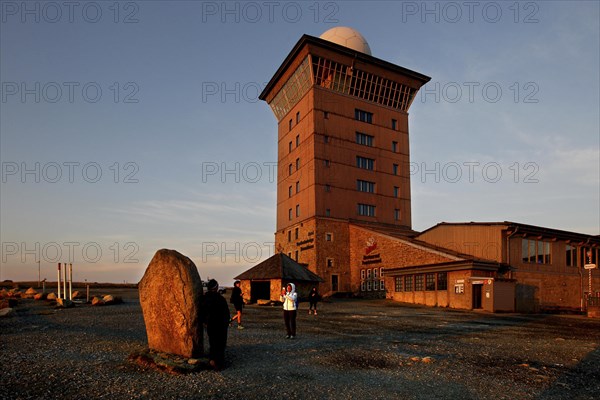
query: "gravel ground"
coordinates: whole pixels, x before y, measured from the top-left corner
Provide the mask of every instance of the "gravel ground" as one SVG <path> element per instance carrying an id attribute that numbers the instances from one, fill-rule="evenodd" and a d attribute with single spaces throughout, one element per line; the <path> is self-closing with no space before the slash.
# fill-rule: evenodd
<path id="1" fill-rule="evenodd" d="M 76 398 L 151 399 L 194 398 L 261 399 L 268 398 L 313 399 L 433 399 L 600 399 L 600 321 L 580 316 L 492 314 L 409 306 L 385 300 L 337 300 L 323 304 L 318 316 L 307 315 L 307 304 L 302 304 L 298 319 L 298 338 L 286 340 L 280 308 L 249 306 L 245 309 L 245 330 L 230 329 L 227 354 L 228 367 L 222 372 L 203 371 L 186 375 L 173 375 L 141 367 L 128 361 L 129 354 L 146 348 L 146 335 L 136 290 L 111 290 L 110 294 L 123 295 L 125 304 L 101 307 L 80 306 L 73 309 L 56 310 L 42 302 L 20 300 L 15 317 L 0 319 L 0 399 Z"/>

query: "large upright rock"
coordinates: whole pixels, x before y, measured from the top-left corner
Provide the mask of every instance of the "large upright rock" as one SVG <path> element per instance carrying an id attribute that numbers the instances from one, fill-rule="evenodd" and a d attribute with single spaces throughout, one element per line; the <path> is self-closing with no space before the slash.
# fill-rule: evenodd
<path id="1" fill-rule="evenodd" d="M 163 249 L 156 252 L 139 284 L 139 295 L 148 338 L 149 348 L 157 351 L 176 354 L 190 358 L 197 358 L 203 353 L 203 330 L 200 318 L 200 307 L 203 294 L 201 280 L 195 264 L 187 257 L 173 250 Z"/>

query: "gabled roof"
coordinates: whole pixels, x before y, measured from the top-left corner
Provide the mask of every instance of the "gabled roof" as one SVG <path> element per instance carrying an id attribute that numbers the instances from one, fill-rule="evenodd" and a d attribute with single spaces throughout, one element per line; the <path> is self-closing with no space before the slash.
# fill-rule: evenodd
<path id="1" fill-rule="evenodd" d="M 440 254 L 456 261 L 483 262 L 490 262 L 487 260 L 467 254 L 419 240 L 409 236 L 404 236 L 400 234 L 392 234 L 383 230 L 374 229 L 368 226 L 360 224 L 352 223 L 354 226 L 364 230 L 370 231 L 376 234 L 382 235 L 394 240 L 413 247 L 417 247 L 425 251 Z"/>
<path id="2" fill-rule="evenodd" d="M 283 253 L 277 253 L 269 258 L 239 275 L 234 279 L 241 280 L 254 280 L 281 279 L 296 282 L 321 282 L 324 280 Z"/>

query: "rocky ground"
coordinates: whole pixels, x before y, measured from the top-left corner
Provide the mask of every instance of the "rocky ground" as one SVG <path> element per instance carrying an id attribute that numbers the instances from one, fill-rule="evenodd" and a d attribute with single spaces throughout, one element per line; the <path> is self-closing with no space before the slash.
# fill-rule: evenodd
<path id="1" fill-rule="evenodd" d="M 303 302 L 298 320 L 298 337 L 294 340 L 286 340 L 280 308 L 249 306 L 245 309 L 246 330 L 231 329 L 229 333 L 227 369 L 221 372 L 204 371 L 183 375 L 173 375 L 136 365 L 127 356 L 146 347 L 145 328 L 135 289 L 111 289 L 110 293 L 123 296 L 124 304 L 100 307 L 82 306 L 59 310 L 35 300 L 20 300 L 15 316 L 0 319 L 0 399 L 76 398 L 151 399 L 192 398 L 261 399 L 265 398 L 316 399 L 400 398 L 409 399 L 600 399 L 600 320 L 579 316 L 545 315 L 491 314 L 409 306 L 384 300 L 337 300 L 323 304 L 318 316 L 307 315 L 307 305 Z"/>

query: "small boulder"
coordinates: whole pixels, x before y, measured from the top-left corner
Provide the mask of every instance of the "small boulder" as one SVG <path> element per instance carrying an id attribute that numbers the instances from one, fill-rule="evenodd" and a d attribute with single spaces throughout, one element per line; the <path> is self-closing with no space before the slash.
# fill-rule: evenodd
<path id="1" fill-rule="evenodd" d="M 15 315 L 15 312 L 13 308 L 2 308 L 4 309 L 0 309 L 0 318 L 5 317 L 10 317 Z"/>
<path id="2" fill-rule="evenodd" d="M 103 300 L 100 298 L 96 296 L 94 296 L 91 301 L 92 306 L 100 306 L 105 304 Z"/>
<path id="3" fill-rule="evenodd" d="M 48 295 L 45 293 L 38 293 L 34 296 L 34 300 L 46 300 L 46 299 Z"/>
<path id="4" fill-rule="evenodd" d="M 75 305 L 71 300 L 67 299 L 58 298 L 57 301 L 57 305 L 58 307 L 67 308 L 71 308 L 75 306 Z"/>
<path id="5" fill-rule="evenodd" d="M 86 294 L 84 292 L 80 291 L 74 291 L 72 294 L 72 298 L 75 299 L 81 299 L 86 298 Z"/>
<path id="6" fill-rule="evenodd" d="M 57 298 L 57 297 L 56 293 L 52 292 L 50 293 L 46 296 L 47 301 L 48 300 L 56 300 Z"/>
<path id="7" fill-rule="evenodd" d="M 119 304 L 123 302 L 122 297 L 118 296 L 109 295 L 105 295 L 102 299 L 107 305 Z"/>
<path id="8" fill-rule="evenodd" d="M 31 287 L 24 293 L 27 295 L 33 295 L 37 294 L 37 291 L 32 287 Z"/>
<path id="9" fill-rule="evenodd" d="M 267 306 L 271 304 L 271 300 L 267 299 L 258 299 L 257 301 L 257 305 L 262 306 Z"/>
<path id="10" fill-rule="evenodd" d="M 112 304 L 114 301 L 114 296 L 110 295 L 106 295 L 101 299 L 107 304 Z"/>

